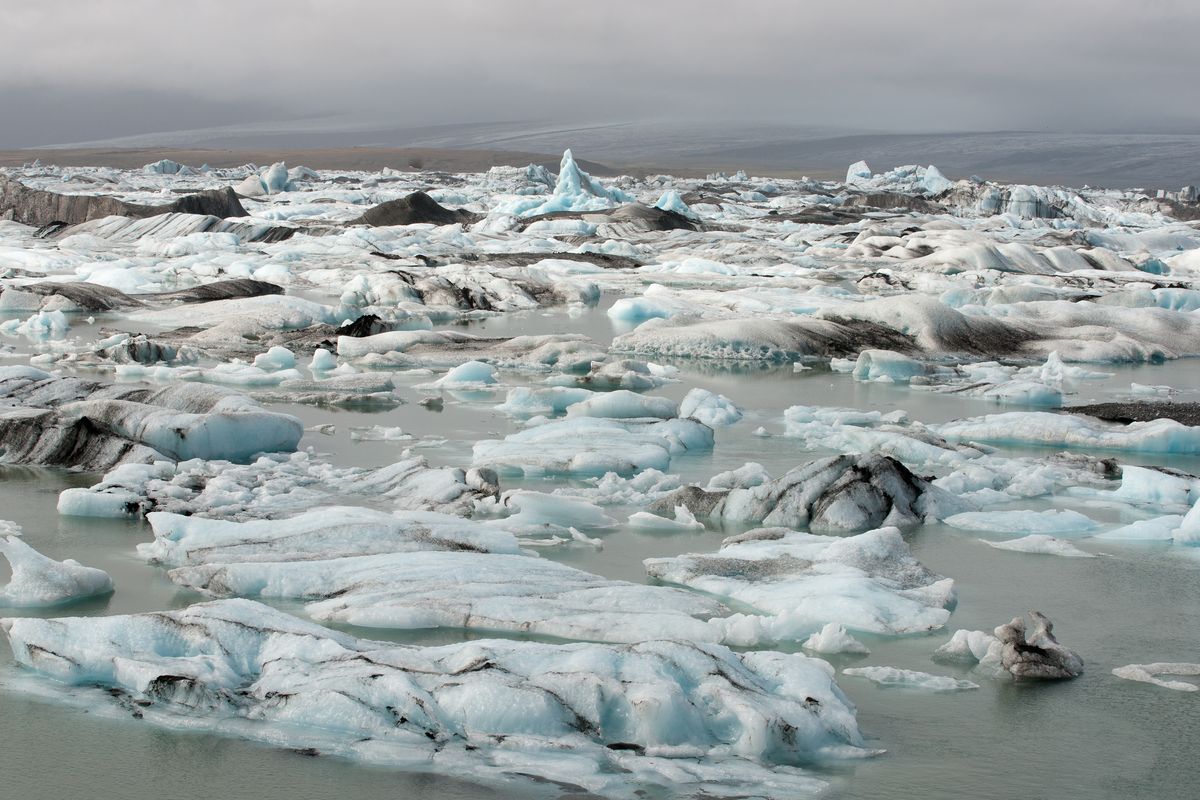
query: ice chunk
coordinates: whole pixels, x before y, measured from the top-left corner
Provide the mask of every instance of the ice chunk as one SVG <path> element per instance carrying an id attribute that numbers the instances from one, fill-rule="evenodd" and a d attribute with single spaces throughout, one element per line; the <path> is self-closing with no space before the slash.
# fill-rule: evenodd
<path id="1" fill-rule="evenodd" d="M 865 655 L 871 653 L 867 647 L 848 633 L 843 625 L 835 623 L 828 623 L 819 631 L 811 635 L 802 645 L 806 649 L 823 654 L 836 654 L 845 653 Z"/>
<path id="2" fill-rule="evenodd" d="M 511 530 L 513 526 L 548 525 L 589 529 L 615 527 L 617 520 L 605 514 L 600 507 L 584 500 L 532 491 L 508 491 L 501 497 L 501 505 L 510 510 L 510 515 L 505 521 L 505 526 Z"/>
<path id="3" fill-rule="evenodd" d="M 266 352 L 255 357 L 253 363 L 254 367 L 270 372 L 282 370 L 289 370 L 295 367 L 296 362 L 295 355 L 285 347 L 279 346 L 273 346 Z"/>
<path id="4" fill-rule="evenodd" d="M 592 397 L 594 393 L 588 389 L 562 386 L 554 386 L 544 388 L 516 387 L 509 389 L 504 403 L 495 406 L 496 410 L 512 416 L 527 417 L 542 415 L 556 415 L 564 413 L 570 405 L 579 403 Z"/>
<path id="5" fill-rule="evenodd" d="M 755 530 L 728 540 L 715 555 L 694 554 L 645 560 L 648 575 L 660 581 L 687 586 L 717 598 L 724 598 L 756 612 L 728 619 L 728 641 L 748 645 L 806 637 L 833 621 L 851 630 L 890 635 L 936 629 L 945 624 L 953 598 L 953 582 L 929 571 L 913 557 L 897 528 L 885 528 L 845 538 L 820 536 L 776 528 Z"/>
<path id="6" fill-rule="evenodd" d="M 1115 529 L 1094 534 L 1094 538 L 1110 540 L 1147 541 L 1171 541 L 1175 536 L 1175 532 L 1181 527 L 1184 517 L 1180 515 L 1166 515 L 1161 517 L 1137 521 Z"/>
<path id="7" fill-rule="evenodd" d="M 230 519 L 278 518 L 316 507 L 336 506 L 351 497 L 369 498 L 372 503 L 387 503 L 396 510 L 428 511 L 465 516 L 473 511 L 476 503 L 498 494 L 497 477 L 489 471 L 430 466 L 425 459 L 416 455 L 379 468 L 337 467 L 305 451 L 294 453 L 264 455 L 246 465 L 195 459 L 175 464 L 161 459 L 153 464 L 124 464 L 106 474 L 101 482 L 88 489 L 66 489 L 60 496 L 59 513 L 92 516 L 130 516 L 156 511 Z"/>
<path id="8" fill-rule="evenodd" d="M 730 426 L 741 420 L 743 413 L 728 397 L 698 387 L 694 387 L 682 400 L 679 407 L 679 416 L 693 418 L 713 428 Z"/>
<path id="9" fill-rule="evenodd" d="M 1200 676 L 1200 664 L 1193 663 L 1163 662 L 1157 662 L 1148 664 L 1133 664 L 1113 669 L 1111 673 L 1120 678 L 1128 680 L 1148 683 L 1164 688 L 1178 691 L 1189 692 L 1200 691 L 1200 686 L 1192 682 L 1164 680 L 1158 676 L 1165 675 Z"/>
<path id="10" fill-rule="evenodd" d="M 260 175 L 263 186 L 268 194 L 274 194 L 288 190 L 289 178 L 287 168 L 285 162 L 275 162 Z"/>
<path id="11" fill-rule="evenodd" d="M 8 584 L 0 588 L 0 605 L 34 608 L 58 606 L 81 599 L 110 593 L 113 589 L 112 579 L 102 570 L 83 566 L 74 560 L 56 561 L 38 552 L 15 535 L 17 527 L 0 520 L 0 553 L 11 565 L 12 577 Z"/>
<path id="12" fill-rule="evenodd" d="M 864 179 L 869 180 L 873 174 L 869 166 L 865 160 L 860 160 L 850 165 L 846 172 L 845 184 L 852 185 Z"/>
<path id="13" fill-rule="evenodd" d="M 721 641 L 722 629 L 705 620 L 725 612 L 720 603 L 680 589 L 610 580 L 545 559 L 519 555 L 463 552 L 417 551 L 310 561 L 201 564 L 176 568 L 168 574 L 177 584 L 217 597 L 233 596 L 304 600 L 307 613 L 315 619 L 369 627 L 404 629 L 444 628 L 510 632 L 589 641 L 633 642 L 662 637 L 701 642 Z"/>
<path id="14" fill-rule="evenodd" d="M 623 646 L 490 640 L 431 647 L 414 647 L 356 639 L 249 601 L 221 601 L 150 614 L 93 618 L 2 620 L 18 664 L 53 680 L 45 688 L 119 711 L 132 700 L 145 721 L 164 726 L 209 730 L 293 748 L 487 781 L 527 779 L 580 787 L 591 794 L 631 799 L 648 791 L 730 796 L 770 793 L 788 797 L 816 795 L 826 784 L 793 765 L 815 759 L 867 755 L 851 704 L 837 686 L 828 664 L 796 653 L 733 653 L 724 647 L 657 641 Z"/>
<path id="15" fill-rule="evenodd" d="M 237 522 L 157 512 L 146 515 L 155 535 L 154 541 L 136 547 L 141 558 L 171 566 L 243 562 L 298 561 L 375 554 L 442 550 L 517 554 L 519 548 L 511 532 L 438 513 L 413 511 L 391 514 L 359 507 L 333 507 L 304 513 L 290 519 Z"/>
<path id="16" fill-rule="evenodd" d="M 997 627 L 994 632 L 1001 645 L 1001 668 L 1017 679 L 1052 680 L 1078 677 L 1083 671 L 1083 662 L 1079 656 L 1061 645 L 1053 635 L 1053 625 L 1046 616 L 1036 611 L 1030 611 L 1030 617 L 1036 626 L 1031 633 L 1027 633 L 1024 618 L 1016 617 L 1008 624 Z"/>
<path id="17" fill-rule="evenodd" d="M 1167 418 L 1124 425 L 1081 416 L 1043 412 L 1009 412 L 972 418 L 931 426 L 933 430 L 950 440 L 1143 452 L 1192 454 L 1200 452 L 1200 427 L 1189 427 Z"/>
<path id="18" fill-rule="evenodd" d="M 953 187 L 953 183 L 945 177 L 937 167 L 933 165 L 929 165 L 925 170 L 920 183 L 921 189 L 926 193 L 930 195 L 938 195 L 948 190 Z"/>
<path id="19" fill-rule="evenodd" d="M 308 368 L 313 372 L 326 372 L 336 369 L 338 365 L 336 356 L 328 350 L 321 348 L 316 348 Z"/>
<path id="20" fill-rule="evenodd" d="M 1069 542 L 1064 540 L 1042 534 L 1032 534 L 1018 539 L 999 542 L 984 542 L 994 548 L 1024 553 L 1089 558 L 1096 556 L 1078 548 Z"/>
<path id="21" fill-rule="evenodd" d="M 922 363 L 903 354 L 888 350 L 868 349 L 860 352 L 852 374 L 857 380 L 870 381 L 885 379 L 897 382 L 908 382 L 911 378 L 924 373 L 925 369 Z"/>
<path id="22" fill-rule="evenodd" d="M 693 219 L 697 217 L 683 200 L 678 191 L 673 189 L 669 189 L 664 191 L 653 207 L 663 210 L 672 212 Z"/>
<path id="23" fill-rule="evenodd" d="M 170 159 L 165 158 L 158 161 L 144 165 L 142 169 L 143 173 L 148 174 L 173 175 L 178 173 L 185 168 L 183 165 Z"/>
<path id="24" fill-rule="evenodd" d="M 628 475 L 650 468 L 667 470 L 672 457 L 683 453 L 708 450 L 713 446 L 713 430 L 689 418 L 654 421 L 578 417 L 544 424 L 514 433 L 502 440 L 484 440 L 474 444 L 474 466 L 492 468 L 503 474 L 535 475 L 553 473 L 600 475 L 610 472 Z"/>
<path id="25" fill-rule="evenodd" d="M 445 389 L 491 385 L 496 383 L 495 369 L 492 365 L 478 361 L 468 361 L 452 369 L 431 385 L 435 387 Z"/>
<path id="26" fill-rule="evenodd" d="M 523 199 L 514 203 L 504 203 L 492 210 L 495 214 L 515 214 L 522 217 L 529 217 L 564 211 L 597 211 L 611 208 L 618 203 L 631 203 L 634 198 L 619 189 L 607 187 L 580 168 L 574 158 L 571 150 L 567 149 L 563 153 L 554 189 L 550 197 L 544 200 L 534 199 Z"/>
<path id="27" fill-rule="evenodd" d="M 1021 510 L 1017 511 L 965 512 L 947 517 L 943 520 L 948 525 L 965 530 L 1007 533 L 1066 533 L 1091 531 L 1098 527 L 1097 523 L 1084 515 L 1071 510 L 1051 510 L 1042 511 Z"/>
<path id="28" fill-rule="evenodd" d="M 936 649 L 933 654 L 933 658 L 937 660 L 967 663 L 977 663 L 989 658 L 994 651 L 998 661 L 1000 644 L 998 639 L 990 633 L 984 631 L 961 629 L 955 631 L 951 639 Z"/>
<path id="29" fill-rule="evenodd" d="M 882 686 L 907 688 L 932 692 L 951 692 L 978 689 L 979 685 L 972 682 L 945 676 L 940 676 L 918 671 L 881 666 L 859 667 L 843 669 L 841 674 L 866 678 Z"/>
<path id="30" fill-rule="evenodd" d="M 1180 522 L 1178 528 L 1173 531 L 1174 538 L 1177 542 L 1192 544 L 1200 543 L 1200 500 L 1197 500 Z"/>
<path id="31" fill-rule="evenodd" d="M 886 456 L 872 455 L 858 456 L 846 455 L 819 459 L 791 470 L 779 479 L 758 481 L 724 490 L 686 487 L 654 504 L 650 510 L 665 514 L 681 503 L 697 515 L 728 522 L 753 522 L 769 526 L 806 527 L 819 532 L 864 530 L 882 525 L 910 527 L 928 518 L 939 518 L 963 508 L 963 504 L 951 495 L 910 472 L 903 464 Z"/>
<path id="32" fill-rule="evenodd" d="M 571 198 L 587 195 L 605 198 L 615 202 L 628 202 L 631 198 L 618 190 L 610 190 L 579 168 L 570 149 L 566 149 L 562 157 L 554 191 L 556 197 Z"/>
<path id="33" fill-rule="evenodd" d="M 645 512 L 636 512 L 629 517 L 627 524 L 631 527 L 637 529 L 676 532 L 691 532 L 704 530 L 704 524 L 696 520 L 686 506 L 680 505 L 674 508 L 674 519 L 669 519 L 665 517 Z"/>
<path id="34" fill-rule="evenodd" d="M 641 395 L 628 390 L 617 390 L 605 393 L 594 393 L 586 399 L 569 406 L 566 411 L 568 417 L 598 417 L 614 419 L 634 419 L 647 418 L 670 419 L 679 416 L 679 408 L 674 401 L 667 398 Z"/>

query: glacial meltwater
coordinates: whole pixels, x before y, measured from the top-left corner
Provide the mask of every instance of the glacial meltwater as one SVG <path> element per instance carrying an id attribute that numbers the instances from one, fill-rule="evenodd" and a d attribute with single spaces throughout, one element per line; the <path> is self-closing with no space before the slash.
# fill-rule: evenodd
<path id="1" fill-rule="evenodd" d="M 1026 609 L 1038 608 L 1058 620 L 1057 634 L 1086 660 L 1086 672 L 1075 681 L 1027 684 L 983 679 L 979 690 L 943 694 L 880 686 L 857 676 L 839 680 L 854 703 L 868 744 L 887 753 L 855 763 L 812 765 L 839 799 L 899 796 L 953 799 L 976 793 L 997 797 L 1188 797 L 1200 778 L 1193 733 L 1200 716 L 1191 696 L 1114 678 L 1111 669 L 1135 662 L 1194 660 L 1200 646 L 1200 553 L 1160 543 L 1078 541 L 1094 558 L 1060 558 L 1008 552 L 985 546 L 977 534 L 929 523 L 905 535 L 917 559 L 937 573 L 954 577 L 959 599 L 948 627 L 924 636 L 887 637 L 858 634 L 871 655 L 826 655 L 836 668 L 880 664 L 971 679 L 971 668 L 931 662 L 931 652 L 956 628 L 985 630 Z M 456 798 L 558 796 L 559 789 L 478 785 L 447 776 L 323 758 L 203 731 L 163 730 L 127 715 L 102 715 L 23 691 L 32 680 L 6 657 L 0 675 L 3 687 L 0 783 L 9 797 L 117 796 L 131 799 L 187 796 L 203 785 L 205 794 L 238 800 L 397 796 L 452 800 Z M 677 400 L 696 385 L 727 396 L 747 412 L 739 425 L 719 431 L 713 452 L 682 457 L 671 466 L 686 481 L 698 481 L 753 460 L 777 475 L 814 456 L 781 434 L 783 409 L 797 404 L 908 412 L 913 419 L 931 423 L 994 412 L 992 402 L 857 380 L 826 370 L 676 361 L 681 380 L 660 393 Z M 204 598 L 174 585 L 163 571 L 134 556 L 134 545 L 153 538 L 144 521 L 61 516 L 54 509 L 61 489 L 93 484 L 100 476 L 39 467 L 0 467 L 0 506 L 35 548 L 55 558 L 71 557 L 109 572 L 117 588 L 114 594 L 41 614 L 108 615 L 181 608 Z M 352 429 L 385 426 L 447 441 L 421 450 L 434 464 L 463 464 L 477 439 L 506 435 L 521 426 L 493 409 L 509 387 L 534 383 L 518 372 L 501 372 L 504 388 L 446 397 L 439 412 L 412 402 L 378 413 L 291 405 L 271 406 L 300 416 L 309 430 L 301 443 L 337 464 L 375 468 L 393 462 L 412 441 L 352 440 Z M 645 582 L 645 558 L 716 550 L 727 531 L 677 532 L 641 531 L 623 525 L 600 533 L 604 547 L 545 548 L 540 555 L 610 578 Z M 473 323 L 467 330 L 492 335 L 581 332 L 604 342 L 613 335 L 605 304 L 583 314 L 528 312 Z M 1132 382 L 1173 385 L 1186 397 L 1200 396 L 1200 367 L 1189 361 L 1162 365 L 1106 367 L 1113 377 L 1087 385 L 1085 401 L 1118 398 Z M 1085 498 L 1039 497 L 1029 508 L 1072 508 L 1116 524 L 1120 513 Z M 440 631 L 390 636 L 384 630 L 352 629 L 362 635 L 420 644 L 443 644 L 481 635 Z M 1196 470 L 1200 458 L 1122 456 L 1124 460 Z M 521 480 L 518 485 L 543 491 L 579 482 L 553 477 Z M 636 507 L 617 507 L 609 512 L 622 519 Z M 399 376 L 397 383 L 420 383 L 428 378 Z M 331 435 L 312 430 L 321 425 L 336 426 Z M 760 426 L 777 435 L 755 436 Z"/>
<path id="2" fill-rule="evenodd" d="M 60 170 L 33 163 L 0 179 L 0 473 L 0 622 L 7 644 L 0 667 L 0 797 L 223 797 L 723 797 L 1118 798 L 1191 796 L 1200 777 L 1194 750 L 1200 653 L 1200 260 L 1200 234 L 1173 214 L 1194 213 L 1194 197 L 950 180 L 934 167 L 850 168 L 845 182 L 723 176 L 593 179 L 566 151 L 556 174 L 539 165 L 478 173 L 322 172 L 284 165 L 192 170 L 164 161 L 140 171 Z"/>

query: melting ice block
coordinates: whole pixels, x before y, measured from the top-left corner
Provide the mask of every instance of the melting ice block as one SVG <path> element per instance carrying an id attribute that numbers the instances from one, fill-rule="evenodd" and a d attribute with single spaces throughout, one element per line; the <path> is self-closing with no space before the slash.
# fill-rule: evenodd
<path id="1" fill-rule="evenodd" d="M 672 457 L 690 451 L 706 451 L 713 446 L 713 429 L 691 419 L 643 420 L 624 420 L 590 417 L 577 417 L 542 424 L 511 434 L 502 440 L 485 440 L 476 443 L 473 449 L 475 467 L 491 468 L 502 474 L 534 475 L 552 473 L 603 475 L 609 472 L 628 475 L 650 468 L 667 470 Z"/>
<path id="2" fill-rule="evenodd" d="M 56 561 L 38 552 L 15 535 L 4 535 L 0 540 L 0 554 L 11 564 L 12 576 L 8 584 L 0 588 L 0 606 L 39 608 L 57 606 L 85 598 L 110 593 L 114 585 L 108 574 L 99 569 L 86 567 L 71 559 Z M 11 524 L 0 522 L 0 532 L 16 530 Z"/>
<path id="3" fill-rule="evenodd" d="M 913 557 L 897 528 L 885 528 L 845 538 L 808 534 L 777 528 L 752 531 L 729 539 L 717 553 L 646 559 L 644 563 L 650 576 L 664 582 L 685 586 L 753 610 L 755 614 L 738 615 L 724 621 L 729 630 L 726 641 L 750 645 L 762 641 L 781 641 L 810 635 L 833 621 L 850 630 L 892 635 L 937 629 L 947 622 L 954 599 L 953 581 L 929 571 Z"/>
<path id="4" fill-rule="evenodd" d="M 180 610 L 102 618 L 2 619 L 18 664 L 53 680 L 46 689 L 118 714 L 133 701 L 145 720 L 163 726 L 207 729 L 283 746 L 479 780 L 536 780 L 575 785 L 601 796 L 629 798 L 665 789 L 710 796 L 816 794 L 826 784 L 795 765 L 818 758 L 867 756 L 852 705 L 838 687 L 828 663 L 802 655 L 765 652 L 735 653 L 722 646 L 656 640 L 623 646 L 487 640 L 437 647 L 414 647 L 364 640 L 318 626 L 252 601 L 233 600 L 199 604 Z"/>
<path id="5" fill-rule="evenodd" d="M 932 692 L 951 692 L 978 689 L 979 685 L 972 682 L 945 676 L 940 676 L 918 671 L 881 666 L 848 668 L 842 671 L 844 675 L 864 677 L 882 686 L 907 688 Z"/>

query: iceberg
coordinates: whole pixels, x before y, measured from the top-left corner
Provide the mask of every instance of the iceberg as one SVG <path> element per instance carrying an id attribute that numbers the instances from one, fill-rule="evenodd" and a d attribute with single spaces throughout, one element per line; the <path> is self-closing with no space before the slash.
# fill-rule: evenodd
<path id="1" fill-rule="evenodd" d="M 975 663 L 992 662 L 999 663 L 1001 644 L 995 636 L 987 631 L 960 629 L 955 631 L 950 640 L 938 647 L 933 654 L 934 660 L 962 663 Z"/>
<path id="2" fill-rule="evenodd" d="M 100 482 L 88 488 L 68 488 L 59 494 L 58 513 L 79 516 L 124 517 L 159 511 L 232 520 L 258 519 L 292 515 L 315 507 L 336 505 L 347 497 L 370 498 L 371 502 L 386 503 L 398 511 L 430 511 L 464 517 L 474 511 L 476 504 L 499 494 L 496 474 L 486 470 L 433 467 L 422 456 L 412 456 L 378 468 L 337 467 L 308 452 L 266 454 L 245 465 L 226 461 L 194 459 L 177 463 L 158 459 L 151 464 L 125 463 L 105 474 Z"/>
<path id="3" fill-rule="evenodd" d="M 954 599 L 953 582 L 928 570 L 913 557 L 897 528 L 884 528 L 849 537 L 820 536 L 776 528 L 754 530 L 727 540 L 716 554 L 694 554 L 645 560 L 646 572 L 656 580 L 693 589 L 754 612 L 725 620 L 729 630 L 726 641 L 751 646 L 761 642 L 806 638 L 832 621 L 852 631 L 891 635 L 935 630 L 946 624 Z"/>
<path id="4" fill-rule="evenodd" d="M 734 653 L 720 646 L 658 641 L 619 646 L 487 640 L 424 648 L 374 642 L 333 631 L 251 601 L 229 600 L 195 605 L 182 610 L 102 618 L 6 619 L 0 621 L 19 665 L 49 680 L 46 687 L 65 699 L 78 698 L 98 709 L 127 714 L 132 703 L 140 718 L 167 728 L 199 728 L 297 749 L 492 782 L 532 779 L 574 785 L 604 797 L 632 798 L 656 787 L 712 795 L 739 795 L 764 789 L 788 796 L 818 794 L 826 784 L 796 765 L 819 758 L 867 757 L 852 705 L 838 687 L 827 663 L 798 654 Z"/>
<path id="5" fill-rule="evenodd" d="M 697 387 L 690 390 L 680 403 L 678 415 L 682 417 L 690 417 L 713 428 L 728 427 L 742 420 L 743 412 L 728 397 Z"/>
<path id="6" fill-rule="evenodd" d="M 952 692 L 979 689 L 979 685 L 972 682 L 947 676 L 940 676 L 918 671 L 883 666 L 847 668 L 842 670 L 843 675 L 862 677 L 885 687 L 897 687 L 932 692 Z"/>
<path id="7" fill-rule="evenodd" d="M 392 514 L 359 507 L 336 507 L 306 512 L 287 519 L 238 522 L 154 511 L 146 516 L 155 534 L 154 542 L 138 544 L 137 553 L 148 561 L 173 567 L 183 565 L 301 561 L 404 552 L 441 551 L 518 554 L 519 548 L 513 534 L 497 528 L 464 522 L 463 518 L 431 512 L 397 512 Z"/>
<path id="8" fill-rule="evenodd" d="M 216 597 L 238 597 L 304 600 L 306 613 L 314 619 L 373 628 L 406 629 L 438 628 L 517 633 L 586 641 L 635 642 L 661 637 L 712 643 L 721 640 L 721 626 L 708 624 L 707 619 L 725 613 L 720 603 L 680 589 L 613 581 L 545 559 L 513 554 L 425 550 L 330 559 L 278 562 L 257 561 L 202 564 L 178 567 L 168 573 L 176 584 Z"/>
<path id="9" fill-rule="evenodd" d="M 1042 534 L 1033 534 L 1013 540 L 998 542 L 985 542 L 990 546 L 997 549 L 1033 554 L 1055 555 L 1064 557 L 1093 558 L 1093 554 L 1079 548 L 1067 541 Z"/>
<path id="10" fill-rule="evenodd" d="M 634 198 L 619 189 L 605 187 L 601 182 L 582 170 L 576 162 L 571 150 L 567 149 L 563 153 L 554 189 L 546 200 L 527 199 L 500 205 L 492 213 L 505 213 L 527 218 L 559 212 L 599 211 L 611 208 L 618 204 L 634 202 Z"/>
<path id="11" fill-rule="evenodd" d="M 1200 691 L 1200 685 L 1186 681 L 1163 680 L 1159 675 L 1200 676 L 1200 663 L 1156 662 L 1148 664 L 1133 664 L 1113 669 L 1112 674 L 1122 679 L 1147 683 L 1164 688 L 1177 691 L 1190 692 Z"/>
<path id="12" fill-rule="evenodd" d="M 1200 453 L 1200 427 L 1190 427 L 1169 419 L 1160 419 L 1150 422 L 1134 422 L 1127 425 L 1106 422 L 1089 417 L 1043 412 L 1008 412 L 935 425 L 930 428 L 952 441 L 1084 448 L 1094 450 L 1191 454 Z"/>
<path id="13" fill-rule="evenodd" d="M 13 524 L 0 521 L 0 553 L 9 563 L 12 574 L 9 583 L 0 588 L 0 606 L 27 608 L 43 608 L 64 605 L 81 599 L 112 593 L 113 583 L 109 575 L 100 569 L 86 567 L 71 559 L 56 561 L 38 552 L 14 534 L 19 530 Z"/>
<path id="14" fill-rule="evenodd" d="M 1004 533 L 1032 533 L 1036 534 L 1089 532 L 1097 528 L 1099 524 L 1076 511 L 1052 509 L 1040 512 L 1027 510 L 1013 511 L 965 512 L 946 517 L 943 521 L 948 525 L 965 530 Z"/>
<path id="15" fill-rule="evenodd" d="M 887 456 L 872 455 L 860 456 L 847 455 L 819 459 L 794 469 L 775 481 L 757 471 L 750 475 L 750 486 L 729 484 L 729 488 L 702 489 L 694 486 L 683 488 L 651 505 L 652 512 L 668 513 L 677 506 L 684 506 L 697 515 L 725 522 L 749 522 L 768 526 L 807 527 L 816 532 L 860 531 L 881 526 L 911 527 L 927 519 L 941 518 L 962 508 L 962 504 L 947 492 L 914 475 L 901 463 Z"/>
<path id="16" fill-rule="evenodd" d="M 473 465 L 477 468 L 489 468 L 502 475 L 533 475 L 556 474 L 601 475 L 611 472 L 626 476 L 649 468 L 667 470 L 672 457 L 684 453 L 710 450 L 713 445 L 713 429 L 691 419 L 633 420 L 578 416 L 573 418 L 541 424 L 512 434 L 501 440 L 481 440 L 473 448 Z"/>
<path id="17" fill-rule="evenodd" d="M 1016 617 L 1010 623 L 997 627 L 994 632 L 1001 646 L 999 666 L 1017 680 L 1054 680 L 1075 678 L 1083 673 L 1083 660 L 1075 653 L 1062 646 L 1053 635 L 1053 624 L 1046 616 L 1036 611 L 1031 611 L 1029 615 L 1035 626 L 1032 632 L 1027 632 L 1024 618 Z"/>
<path id="18" fill-rule="evenodd" d="M 871 652 L 864 644 L 856 639 L 847 632 L 844 626 L 836 623 L 828 623 L 819 631 L 811 635 L 802 645 L 805 649 L 822 654 L 851 654 L 866 655 Z"/>

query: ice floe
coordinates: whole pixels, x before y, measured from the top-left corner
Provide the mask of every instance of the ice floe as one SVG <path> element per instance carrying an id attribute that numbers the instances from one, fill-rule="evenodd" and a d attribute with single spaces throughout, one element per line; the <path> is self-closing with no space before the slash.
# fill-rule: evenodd
<path id="1" fill-rule="evenodd" d="M 41 608 L 57 606 L 90 597 L 113 592 L 113 583 L 109 575 L 102 570 L 84 566 L 72 559 L 56 561 L 38 552 L 16 535 L 19 529 L 0 520 L 0 553 L 8 562 L 11 568 L 11 580 L 0 588 L 0 606 L 28 608 Z"/>
<path id="2" fill-rule="evenodd" d="M 425 771 L 496 781 L 534 778 L 579 786 L 599 795 L 632 798 L 648 787 L 675 787 L 700 794 L 817 793 L 825 783 L 795 765 L 818 758 L 868 756 L 850 704 L 826 663 L 797 654 L 732 652 L 722 647 L 658 641 L 619 646 L 590 644 L 560 645 L 493 640 L 427 648 L 373 642 L 332 631 L 253 602 L 236 600 L 199 604 L 183 610 L 104 618 L 4 619 L 2 624 L 19 664 L 54 681 L 45 691 L 114 709 L 138 707 L 137 716 L 167 728 L 196 727 L 284 746 Z"/>

